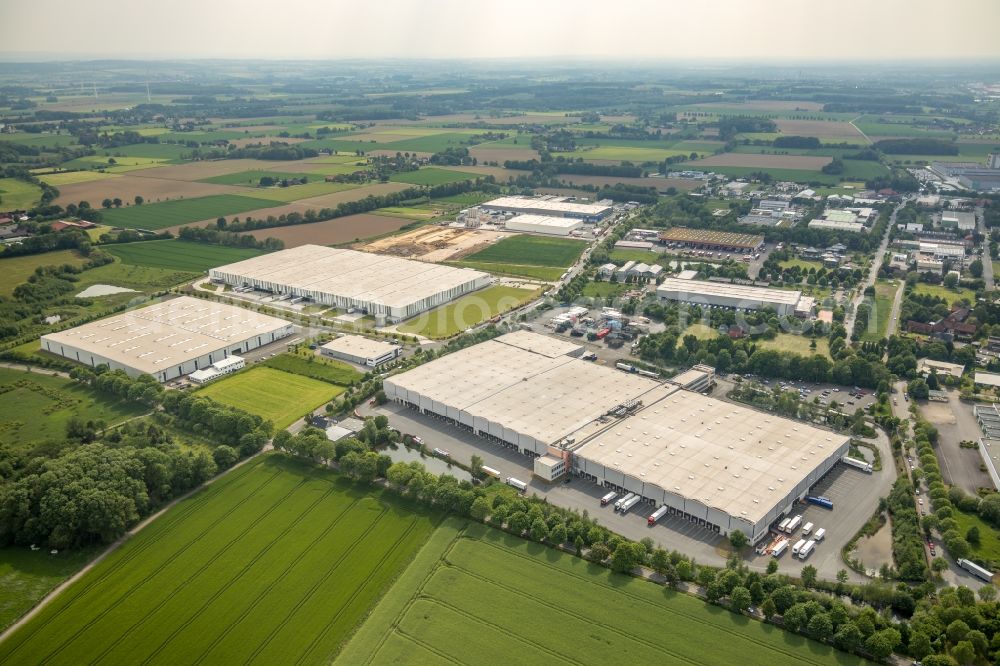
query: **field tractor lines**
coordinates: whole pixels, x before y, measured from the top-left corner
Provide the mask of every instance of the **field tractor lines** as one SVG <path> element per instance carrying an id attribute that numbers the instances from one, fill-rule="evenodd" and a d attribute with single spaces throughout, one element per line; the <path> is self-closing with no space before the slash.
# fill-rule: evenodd
<path id="1" fill-rule="evenodd" d="M 341 521 L 356 505 L 361 499 L 357 498 L 349 505 L 333 520 L 283 569 L 277 577 L 268 584 L 238 616 L 230 620 L 227 626 L 206 648 L 202 654 L 193 664 L 197 665 L 203 663 L 212 650 L 222 642 L 236 626 L 240 624 L 244 619 L 254 611 L 260 602 L 264 600 L 278 584 L 282 582 L 285 578 Z M 325 499 L 329 493 L 322 498 Z"/>
<path id="2" fill-rule="evenodd" d="M 431 596 L 423 596 L 424 601 L 450 610 L 456 614 L 466 618 L 475 624 L 483 625 L 485 634 L 498 628 L 497 624 L 451 604 L 441 599 Z M 517 641 L 533 649 L 546 654 L 552 659 L 569 664 L 578 663 L 531 639 L 513 632 L 508 632 L 506 637 Z M 519 596 L 531 597 L 518 592 Z"/>
<path id="3" fill-rule="evenodd" d="M 450 663 L 462 666 L 463 663 L 442 652 L 436 648 L 422 641 L 398 627 L 394 627 L 393 633 L 421 648 L 433 654 Z"/>
<path id="4" fill-rule="evenodd" d="M 276 544 L 280 541 L 292 530 L 320 503 L 333 493 L 335 487 L 331 485 L 325 493 L 315 499 L 312 504 L 301 513 L 259 551 L 253 557 L 248 559 L 244 567 L 233 575 L 226 583 L 213 594 L 192 614 L 175 628 L 147 658 L 146 662 L 151 660 L 170 642 L 204 612 L 209 605 L 233 585 L 239 581 L 246 572 L 250 569 Z M 127 639 L 136 628 L 144 623 L 165 604 L 169 601 L 171 597 L 166 597 L 158 604 L 150 609 L 148 613 L 141 617 L 120 635 L 118 639 L 108 645 L 91 663 L 99 662 L 118 645 Z M 174 595 L 186 588 L 200 573 L 212 565 L 212 562 L 207 562 L 201 570 L 190 577 L 174 590 Z"/>
<path id="5" fill-rule="evenodd" d="M 385 563 L 414 530 L 416 526 L 416 520 L 412 520 L 392 545 L 383 555 L 375 565 L 371 567 L 371 573 L 361 582 L 357 586 L 354 591 L 338 611 L 316 635 L 300 656 L 296 663 L 302 664 L 306 658 L 315 648 L 317 643 L 331 628 L 355 599 L 361 594 Z M 304 603 L 313 595 L 323 581 L 319 581 L 302 601 Z M 324 664 L 330 660 L 331 655 L 323 655 Z"/>
<path id="6" fill-rule="evenodd" d="M 274 637 L 297 612 L 312 596 L 318 588 L 335 573 L 338 568 L 357 548 L 377 526 L 388 512 L 388 508 L 383 507 L 377 518 L 369 525 L 359 537 L 355 539 L 354 543 L 342 553 L 321 578 L 317 580 L 299 600 L 285 615 L 259 644 L 252 654 L 246 659 L 247 663 L 252 662 L 261 652 L 265 650 Z M 314 643 L 321 638 L 323 632 L 318 632 L 313 642 L 300 655 L 297 663 L 301 661 L 302 657 L 311 650 Z M 356 589 L 360 590 L 360 586 Z"/>
<path id="7" fill-rule="evenodd" d="M 392 631 L 398 630 L 400 622 L 404 616 L 408 613 L 410 608 L 416 599 L 421 596 L 426 585 L 441 565 L 441 563 L 448 555 L 463 536 L 466 528 L 464 526 L 448 544 L 441 554 L 440 559 L 433 566 L 429 568 L 426 574 L 415 588 L 413 593 L 400 610 L 398 614 L 393 618 L 389 626 L 390 631 L 387 631 L 376 644 L 371 653 L 369 663 L 373 663 L 376 656 L 381 650 Z"/>
<path id="8" fill-rule="evenodd" d="M 66 638 L 39 663 L 45 664 L 49 662 L 77 638 L 112 611 L 151 580 L 181 553 L 191 547 L 197 540 L 193 540 L 156 569 L 145 576 L 136 584 L 131 586 L 105 607 L 103 611 L 91 617 L 89 621 Z M 256 523 L 261 521 L 278 508 L 302 486 L 307 481 L 303 479 L 276 501 L 262 514 L 250 522 L 221 548 L 215 554 L 215 558 L 224 553 L 256 527 Z M 214 557 L 208 559 L 178 587 L 173 592 L 182 589 L 194 578 L 212 565 Z M 153 612 L 168 601 L 171 597 L 166 597 L 154 608 Z M 233 507 L 232 511 L 239 507 Z"/>
<path id="9" fill-rule="evenodd" d="M 68 595 L 62 605 L 50 616 L 41 621 L 36 625 L 29 625 L 26 631 L 18 635 L 20 640 L 14 647 L 9 656 L 13 655 L 36 634 L 44 630 L 53 622 L 59 620 L 62 614 L 73 607 L 76 602 L 85 597 L 92 590 L 101 586 L 104 582 L 118 573 L 166 535 L 160 535 L 155 539 L 149 539 L 116 562 L 98 577 L 88 583 L 72 596 Z M 232 506 L 194 538 L 187 541 L 186 545 L 158 566 L 149 576 L 156 574 L 226 519 L 249 499 L 270 484 L 280 474 L 276 473 L 260 482 L 247 496 L 237 496 Z M 165 532 L 168 534 L 189 515 L 203 506 L 214 494 L 208 491 L 179 512 L 175 518 L 166 524 Z M 254 467 L 247 465 L 246 470 Z"/>
<path id="10" fill-rule="evenodd" d="M 614 633 L 631 642 L 642 644 L 656 652 L 665 652 L 678 660 L 697 666 L 698 663 L 661 645 L 647 640 L 640 635 L 625 631 L 618 627 L 572 611 L 565 607 L 545 601 L 520 589 L 500 582 L 494 579 L 484 578 L 479 574 L 454 564 L 449 564 L 449 568 L 454 569 L 466 575 L 475 581 L 482 582 L 502 589 L 516 596 L 524 598 L 551 610 L 574 618 L 586 625 L 595 625 L 610 633 Z M 476 616 L 434 596 L 429 596 L 431 601 L 447 607 L 461 614 L 476 618 Z"/>
<path id="11" fill-rule="evenodd" d="M 658 604 L 640 596 L 621 589 L 612 588 L 614 592 L 628 598 L 632 601 L 649 607 L 656 612 L 669 614 L 706 627 L 713 632 L 727 634 L 737 639 L 754 643 L 764 648 L 787 656 L 791 660 L 805 661 L 805 663 L 820 663 L 811 661 L 800 652 L 787 651 L 772 644 L 757 639 L 744 633 L 739 632 L 708 622 L 704 619 L 676 609 L 671 607 Z M 576 574 L 543 561 L 513 550 L 509 550 L 485 540 L 480 540 L 475 543 L 487 546 L 502 553 L 515 556 L 538 567 L 542 567 L 576 579 L 584 583 L 593 584 L 592 578 Z M 484 578 L 481 573 L 465 569 L 459 565 L 449 562 L 450 565 L 479 579 L 487 580 L 503 588 L 503 585 Z M 544 603 L 537 597 L 531 597 L 535 602 Z"/>

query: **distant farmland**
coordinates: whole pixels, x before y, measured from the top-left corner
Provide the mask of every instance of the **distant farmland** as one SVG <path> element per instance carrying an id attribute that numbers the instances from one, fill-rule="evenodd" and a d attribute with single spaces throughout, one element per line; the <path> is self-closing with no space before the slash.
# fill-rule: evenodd
<path id="1" fill-rule="evenodd" d="M 416 171 L 397 173 L 390 177 L 390 181 L 419 185 L 426 185 L 430 186 L 475 179 L 477 175 L 472 173 L 432 168 L 426 168 Z"/>
<path id="2" fill-rule="evenodd" d="M 283 241 L 287 249 L 305 244 L 331 245 L 351 242 L 355 240 L 377 236 L 394 231 L 414 223 L 410 219 L 372 214 L 357 214 L 314 223 L 255 230 L 247 233 L 260 240 L 272 237 Z"/>
<path id="3" fill-rule="evenodd" d="M 190 199 L 176 200 L 107 210 L 103 212 L 105 223 L 126 228 L 156 230 L 218 216 L 234 215 L 248 211 L 264 208 L 270 205 L 279 206 L 282 202 L 235 195 L 215 195 Z"/>
<path id="4" fill-rule="evenodd" d="M 123 263 L 192 272 L 204 272 L 211 268 L 260 255 L 263 251 L 250 248 L 236 248 L 179 240 L 164 240 L 119 244 L 107 246 L 107 251 L 122 259 Z"/>
<path id="5" fill-rule="evenodd" d="M 0 663 L 232 664 L 328 663 L 338 648 L 401 569 L 405 567 L 433 531 L 437 518 L 392 496 L 351 484 L 343 477 L 279 455 L 269 455 L 246 465 L 176 506 L 104 560 L 0 646 Z"/>
<path id="6" fill-rule="evenodd" d="M 217 380 L 198 391 L 197 395 L 204 395 L 224 404 L 239 408 L 272 421 L 277 429 L 284 429 L 304 414 L 343 393 L 344 389 L 316 379 L 263 366 L 256 366 L 231 376 Z"/>
<path id="7" fill-rule="evenodd" d="M 497 662 L 500 655 L 515 655 L 516 663 L 744 664 L 748 666 L 783 664 L 863 664 L 862 660 L 813 641 L 648 582 L 611 572 L 597 565 L 483 526 L 452 519 L 441 526 L 339 655 L 336 664 L 431 663 L 480 664 Z"/>

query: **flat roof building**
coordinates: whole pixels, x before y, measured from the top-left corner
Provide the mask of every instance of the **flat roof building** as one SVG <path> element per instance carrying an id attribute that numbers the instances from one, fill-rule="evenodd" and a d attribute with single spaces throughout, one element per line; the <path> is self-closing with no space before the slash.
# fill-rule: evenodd
<path id="1" fill-rule="evenodd" d="M 759 235 L 679 227 L 675 227 L 660 234 L 661 242 L 670 243 L 670 242 L 683 244 L 695 247 L 731 250 L 756 250 L 764 245 L 764 236 Z"/>
<path id="2" fill-rule="evenodd" d="M 569 217 L 558 217 L 546 215 L 520 214 L 506 221 L 505 228 L 509 230 L 561 236 L 568 236 L 574 231 L 578 231 L 584 227 L 584 222 L 580 219 Z"/>
<path id="3" fill-rule="evenodd" d="M 250 311 L 242 308 L 187 296 L 183 296 L 40 337 L 42 349 L 92 367 L 104 364 L 113 370 L 121 369 L 131 376 L 149 374 L 163 382 L 210 367 L 234 354 L 238 355 L 285 337 L 293 333 L 293 325 L 285 320 Z"/>
<path id="4" fill-rule="evenodd" d="M 450 354 L 383 381 L 387 397 L 424 413 L 434 413 L 481 437 L 534 457 L 536 474 L 549 481 L 568 471 L 606 486 L 639 494 L 649 505 L 667 505 L 672 513 L 700 522 L 723 534 L 740 529 L 756 542 L 767 533 L 769 524 L 793 506 L 848 451 L 848 437 L 641 377 L 579 360 L 561 352 L 577 353 L 576 344 L 522 330 Z M 700 387 L 713 371 L 708 367 L 695 367 L 692 374 L 675 379 Z"/>
<path id="5" fill-rule="evenodd" d="M 667 278 L 657 288 L 656 293 L 660 300 L 686 303 L 703 306 L 712 306 L 746 310 L 774 309 L 778 315 L 793 315 L 801 297 L 801 292 L 728 283 L 674 278 Z"/>
<path id="6" fill-rule="evenodd" d="M 517 196 L 509 196 L 496 199 L 480 204 L 482 209 L 518 214 L 533 214 L 546 216 L 565 217 L 580 219 L 585 221 L 594 222 L 601 220 L 611 214 L 613 207 L 608 203 L 584 203 L 568 201 L 565 197 L 547 197 L 537 198 Z"/>
<path id="7" fill-rule="evenodd" d="M 309 299 L 317 303 L 344 309 L 354 308 L 396 322 L 409 318 L 491 284 L 491 276 L 483 272 L 357 251 L 314 245 L 304 245 L 295 248 L 267 254 L 211 269 L 209 275 L 213 281 L 294 297 Z"/>
<path id="8" fill-rule="evenodd" d="M 382 341 L 374 340 L 362 336 L 352 335 L 343 335 L 319 347 L 321 355 L 370 367 L 375 367 L 394 359 L 400 354 L 401 348 L 397 345 Z"/>
<path id="9" fill-rule="evenodd" d="M 844 231 L 854 233 L 864 232 L 867 229 L 863 223 L 857 222 L 840 221 L 828 219 L 814 219 L 809 222 L 807 226 L 814 229 L 820 229 L 836 231 Z"/>

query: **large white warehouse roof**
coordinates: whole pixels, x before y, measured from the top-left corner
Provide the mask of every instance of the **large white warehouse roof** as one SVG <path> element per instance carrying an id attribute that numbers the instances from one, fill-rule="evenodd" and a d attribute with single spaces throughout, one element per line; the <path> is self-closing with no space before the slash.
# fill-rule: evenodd
<path id="1" fill-rule="evenodd" d="M 728 283 L 672 278 L 666 278 L 657 289 L 658 294 L 680 292 L 687 295 L 688 300 L 695 300 L 700 297 L 708 302 L 713 298 L 723 298 L 731 300 L 741 300 L 750 303 L 762 302 L 786 305 L 795 307 L 801 297 L 801 291 L 785 290 Z"/>
<path id="2" fill-rule="evenodd" d="M 567 235 L 572 231 L 582 228 L 584 224 L 580 219 L 568 217 L 560 217 L 532 214 L 520 214 L 507 221 L 505 225 L 508 230 L 553 234 L 558 235 Z"/>
<path id="3" fill-rule="evenodd" d="M 263 338 L 252 347 L 271 341 L 271 333 L 281 333 L 276 337 L 282 337 L 291 331 L 291 324 L 287 321 L 234 306 L 184 296 L 88 323 L 71 329 L 41 336 L 42 348 L 73 359 L 76 349 L 139 373 L 156 374 L 166 369 L 218 352 L 212 362 L 223 359 L 222 350 L 232 351 L 250 339 Z"/>
<path id="4" fill-rule="evenodd" d="M 560 199 L 540 199 L 517 196 L 509 196 L 488 201 L 481 205 L 486 208 L 515 211 L 546 211 L 558 215 L 572 215 L 595 216 L 599 217 L 607 214 L 613 209 L 609 205 L 597 203 L 587 203 L 571 202 Z"/>
<path id="5" fill-rule="evenodd" d="M 692 392 L 678 389 L 661 400 L 614 424 L 585 443 L 575 454 L 687 498 L 755 523 L 764 518 L 774 506 L 849 439 L 845 436 Z"/>
<path id="6" fill-rule="evenodd" d="M 469 269 L 452 267 L 382 255 L 315 245 L 305 245 L 264 255 L 209 270 L 210 276 L 234 284 L 246 284 L 280 293 L 287 293 L 342 307 L 349 306 L 367 308 L 373 314 L 386 314 L 395 318 L 409 317 L 487 285 L 490 281 L 489 274 Z"/>

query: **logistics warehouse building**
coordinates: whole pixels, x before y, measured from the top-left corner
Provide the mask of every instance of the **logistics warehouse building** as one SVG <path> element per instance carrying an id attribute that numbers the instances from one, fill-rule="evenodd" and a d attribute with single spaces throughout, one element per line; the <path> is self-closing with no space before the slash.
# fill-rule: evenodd
<path id="1" fill-rule="evenodd" d="M 590 222 L 596 222 L 610 215 L 613 211 L 613 206 L 606 203 L 582 203 L 568 200 L 563 197 L 550 197 L 536 198 L 517 196 L 509 196 L 496 199 L 480 204 L 480 208 L 485 210 L 516 214 L 530 214 L 557 217 L 575 218 Z"/>
<path id="2" fill-rule="evenodd" d="M 387 397 L 416 409 L 445 417 L 464 429 L 535 458 L 535 473 L 550 479 L 565 469 L 608 487 L 637 493 L 653 506 L 666 505 L 670 513 L 702 523 L 724 534 L 739 529 L 755 542 L 767 534 L 769 525 L 793 506 L 848 451 L 848 437 L 637 376 L 578 360 L 579 346 L 535 333 L 517 332 L 450 354 L 384 381 Z"/>
<path id="3" fill-rule="evenodd" d="M 794 315 L 802 297 L 802 292 L 728 283 L 667 278 L 656 288 L 657 297 L 662 301 L 686 303 L 702 306 L 712 306 L 744 310 L 773 309 L 779 316 Z"/>
<path id="4" fill-rule="evenodd" d="M 104 364 L 113 370 L 122 369 L 131 376 L 148 373 L 163 382 L 207 368 L 231 355 L 243 353 L 287 336 L 293 332 L 292 324 L 284 320 L 233 306 L 185 296 L 127 312 L 41 337 L 41 349 L 93 367 Z"/>
<path id="5" fill-rule="evenodd" d="M 357 251 L 314 245 L 304 245 L 294 248 L 264 255 L 212 269 L 208 273 L 214 282 L 312 300 L 317 303 L 344 309 L 354 308 L 396 322 L 406 319 L 489 285 L 492 280 L 490 274 L 465 268 L 458 268 Z"/>

